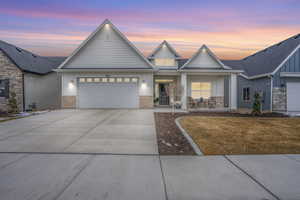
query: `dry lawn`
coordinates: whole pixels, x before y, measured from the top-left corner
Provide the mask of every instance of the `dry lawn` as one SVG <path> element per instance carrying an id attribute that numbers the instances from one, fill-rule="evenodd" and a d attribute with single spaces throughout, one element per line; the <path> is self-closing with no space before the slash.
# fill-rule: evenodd
<path id="1" fill-rule="evenodd" d="M 186 116 L 181 119 L 181 125 L 191 136 L 198 145 L 203 153 L 206 155 L 233 154 L 289 154 L 300 153 L 300 118 L 270 118 L 238 117 L 214 117 L 192 116 Z"/>

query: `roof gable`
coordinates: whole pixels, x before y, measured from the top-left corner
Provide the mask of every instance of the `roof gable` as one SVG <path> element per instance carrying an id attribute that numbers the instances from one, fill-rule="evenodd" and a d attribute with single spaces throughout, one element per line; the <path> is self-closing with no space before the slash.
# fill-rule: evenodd
<path id="1" fill-rule="evenodd" d="M 176 51 L 168 42 L 164 40 L 148 57 L 149 58 L 179 58 L 181 57 Z"/>
<path id="2" fill-rule="evenodd" d="M 203 45 L 185 64 L 180 68 L 183 69 L 230 69 L 230 68 L 224 65 L 213 53 L 206 45 Z"/>
<path id="3" fill-rule="evenodd" d="M 63 68 L 90 69 L 129 69 L 153 69 L 152 65 L 132 43 L 108 20 L 106 20 L 84 41 L 83 41 L 79 47 L 61 64 L 59 68 Z"/>

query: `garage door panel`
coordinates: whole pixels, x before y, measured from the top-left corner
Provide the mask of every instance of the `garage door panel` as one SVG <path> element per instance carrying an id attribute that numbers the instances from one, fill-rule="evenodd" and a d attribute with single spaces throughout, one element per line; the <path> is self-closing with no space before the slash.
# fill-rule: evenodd
<path id="1" fill-rule="evenodd" d="M 136 83 L 120 83 L 122 84 L 116 83 L 85 83 L 79 84 L 78 99 L 78 104 L 79 108 L 137 108 L 139 104 L 138 93 L 138 87 Z"/>
<path id="2" fill-rule="evenodd" d="M 287 82 L 287 111 L 292 111 L 290 112 L 296 111 L 300 111 L 300 82 Z"/>

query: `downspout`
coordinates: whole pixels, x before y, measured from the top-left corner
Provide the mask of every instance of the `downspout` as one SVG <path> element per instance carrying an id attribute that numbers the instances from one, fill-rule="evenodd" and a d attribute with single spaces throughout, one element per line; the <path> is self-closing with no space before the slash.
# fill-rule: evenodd
<path id="1" fill-rule="evenodd" d="M 270 94 L 270 111 L 273 112 L 273 75 L 270 75 L 271 85 L 270 91 L 271 89 Z"/>
<path id="2" fill-rule="evenodd" d="M 24 77 L 24 72 L 22 72 L 22 83 L 23 97 L 23 112 L 25 112 L 25 89 L 24 84 L 25 86 L 25 79 L 24 81 L 25 75 Z"/>

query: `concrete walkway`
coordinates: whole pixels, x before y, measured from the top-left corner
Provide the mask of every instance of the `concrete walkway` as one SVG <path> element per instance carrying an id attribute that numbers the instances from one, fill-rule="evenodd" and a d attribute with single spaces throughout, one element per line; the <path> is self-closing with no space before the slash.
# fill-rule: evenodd
<path id="1" fill-rule="evenodd" d="M 147 200 L 193 200 L 197 199 L 210 200 L 222 200 L 243 199 L 260 200 L 267 199 L 296 200 L 300 199 L 300 192 L 299 188 L 300 182 L 300 155 L 233 156 L 166 156 L 124 155 L 42 154 L 30 154 L 0 153 L 0 194 L 1 200 L 26 199 L 34 200 L 41 199 L 51 200 L 58 199 L 65 200 L 78 199 L 87 200 L 91 199 L 124 200 L 140 199 Z"/>
<path id="2" fill-rule="evenodd" d="M 0 123 L 0 152 L 60 152 L 83 153 L 97 153 L 120 154 L 146 154 L 157 155 L 158 151 L 153 112 L 152 110 L 59 110 L 44 114 Z"/>

